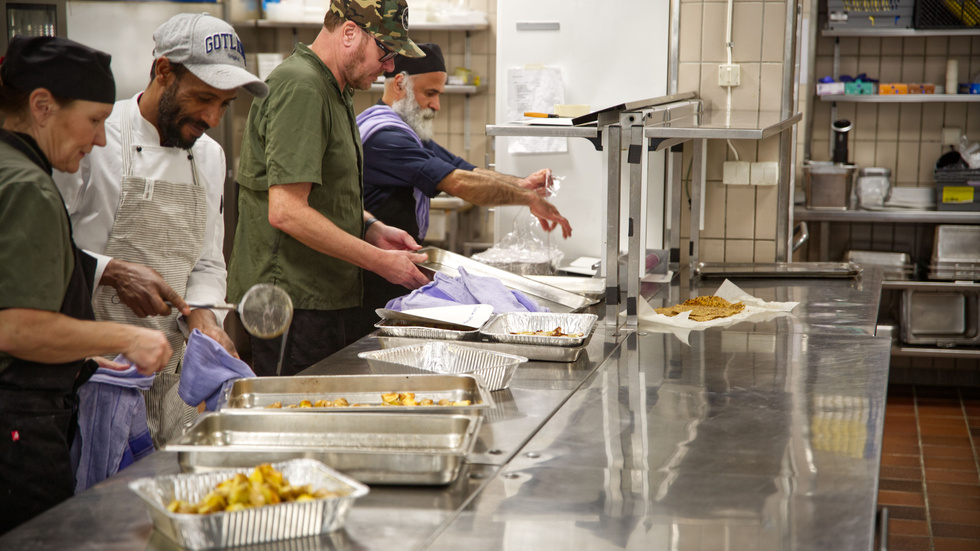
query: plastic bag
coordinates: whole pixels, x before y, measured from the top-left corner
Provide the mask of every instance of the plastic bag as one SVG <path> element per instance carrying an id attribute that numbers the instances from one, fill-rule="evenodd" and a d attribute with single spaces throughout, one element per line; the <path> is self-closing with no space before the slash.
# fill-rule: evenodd
<path id="1" fill-rule="evenodd" d="M 970 142 L 966 135 L 962 135 L 959 143 L 956 148 L 962 158 L 967 164 L 970 169 L 976 169 L 980 168 L 980 145 L 975 142 Z"/>
<path id="2" fill-rule="evenodd" d="M 542 231 L 539 220 L 531 214 L 529 208 L 523 208 L 515 219 L 512 231 L 504 236 L 492 247 L 483 252 L 475 254 L 471 258 L 489 265 L 521 275 L 554 275 L 565 255 L 557 246 L 551 244 L 551 232 Z M 559 191 L 562 177 L 549 176 L 550 180 L 544 189 L 545 198 L 555 197 Z"/>

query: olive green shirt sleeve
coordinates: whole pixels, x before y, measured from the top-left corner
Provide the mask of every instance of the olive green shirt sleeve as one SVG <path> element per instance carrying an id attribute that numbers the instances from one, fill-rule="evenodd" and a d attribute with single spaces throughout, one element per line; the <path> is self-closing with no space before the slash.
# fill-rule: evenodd
<path id="1" fill-rule="evenodd" d="M 48 185 L 38 179 L 21 179 L 14 182 L 0 183 L 0 260 L 0 309 L 13 308 L 29 308 L 56 312 L 60 311 L 73 268 L 69 227 L 61 196 L 52 182 Z M 48 177 L 39 171 L 41 177 Z"/>
<path id="2" fill-rule="evenodd" d="M 267 102 L 269 117 L 266 135 L 265 154 L 267 161 L 267 180 L 269 186 L 301 182 L 324 183 L 321 168 L 329 134 L 330 115 L 321 101 L 310 101 L 323 93 L 303 84 L 279 87 L 276 97 Z"/>

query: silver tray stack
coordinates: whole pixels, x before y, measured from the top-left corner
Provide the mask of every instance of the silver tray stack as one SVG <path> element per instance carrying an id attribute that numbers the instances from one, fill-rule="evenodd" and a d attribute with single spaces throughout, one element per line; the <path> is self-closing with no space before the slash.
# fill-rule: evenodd
<path id="1" fill-rule="evenodd" d="M 935 280 L 962 280 L 973 281 L 980 280 L 980 226 L 952 225 L 937 225 L 935 229 L 935 236 L 933 253 L 929 270 L 928 278 Z"/>
<path id="2" fill-rule="evenodd" d="M 249 474 L 253 467 L 194 474 L 182 474 L 133 480 L 128 486 L 147 504 L 151 518 L 157 530 L 179 546 L 196 550 L 255 544 L 323 534 L 343 528 L 348 514 L 355 500 L 367 494 L 369 490 L 366 486 L 312 459 L 297 459 L 272 465 L 294 485 L 311 485 L 315 489 L 325 489 L 346 494 L 340 497 L 285 503 L 231 512 L 221 512 L 208 515 L 178 514 L 167 511 L 167 504 L 176 498 L 193 503 L 199 501 L 219 484 L 239 473 Z"/>
<path id="3" fill-rule="evenodd" d="M 432 341 L 411 345 L 375 351 L 358 353 L 358 357 L 365 359 L 376 372 L 384 374 L 401 373 L 415 373 L 470 374 L 480 377 L 488 390 L 492 391 L 507 388 L 518 366 L 529 360 L 525 357 L 463 346 L 447 342 Z"/>
<path id="4" fill-rule="evenodd" d="M 479 339 L 479 328 L 468 331 L 445 329 L 417 324 L 409 321 L 390 319 L 382 319 L 374 325 L 378 330 L 379 335 L 396 337 L 430 339 L 458 341 L 472 341 Z"/>
<path id="5" fill-rule="evenodd" d="M 887 280 L 910 280 L 915 279 L 915 265 L 911 260 L 910 255 L 906 253 L 895 252 L 867 251 L 851 250 L 845 254 L 844 261 L 864 267 L 881 267 L 883 278 Z"/>
<path id="6" fill-rule="evenodd" d="M 444 485 L 453 481 L 476 440 L 483 418 L 477 415 L 452 415 L 417 413 L 419 408 L 388 407 L 389 413 L 348 413 L 332 415 L 301 410 L 285 415 L 269 410 L 246 413 L 230 411 L 202 414 L 182 436 L 166 445 L 166 451 L 176 452 L 183 471 L 198 472 L 240 467 L 301 457 L 316 459 L 366 484 L 425 485 Z"/>

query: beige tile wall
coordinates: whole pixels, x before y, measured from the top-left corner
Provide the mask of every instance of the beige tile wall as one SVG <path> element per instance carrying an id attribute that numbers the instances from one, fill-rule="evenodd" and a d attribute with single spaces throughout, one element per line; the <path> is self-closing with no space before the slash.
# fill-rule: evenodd
<path id="1" fill-rule="evenodd" d="M 770 262 L 775 260 L 776 191 L 774 187 L 723 185 L 722 180 L 723 161 L 737 159 L 743 161 L 779 161 L 778 136 L 763 141 L 733 140 L 730 147 L 724 140 L 708 141 L 706 174 L 705 229 L 701 234 L 700 255 L 702 260 L 716 262 Z M 781 95 L 786 8 L 785 1 L 761 1 L 735 0 L 733 9 L 732 57 L 741 66 L 740 85 L 731 90 L 731 108 L 738 110 L 778 110 Z M 727 62 L 726 34 L 727 28 L 727 1 L 681 0 L 679 51 L 678 91 L 695 91 L 705 102 L 706 109 L 725 110 L 729 105 L 728 90 L 717 85 L 718 65 Z M 687 239 L 689 211 L 684 213 L 682 236 Z M 686 154 L 684 162 L 684 177 L 688 179 L 690 158 Z"/>

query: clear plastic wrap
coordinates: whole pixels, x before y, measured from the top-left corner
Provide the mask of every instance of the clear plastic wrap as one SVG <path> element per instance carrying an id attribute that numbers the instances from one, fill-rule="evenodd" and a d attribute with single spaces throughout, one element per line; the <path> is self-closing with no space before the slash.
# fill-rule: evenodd
<path id="1" fill-rule="evenodd" d="M 504 236 L 492 247 L 480 253 L 474 254 L 472 258 L 488 265 L 521 275 L 551 275 L 555 274 L 565 254 L 557 246 L 552 244 L 551 234 L 561 229 L 556 229 L 551 232 L 546 232 L 541 228 L 539 220 L 531 214 L 530 209 L 524 208 L 515 219 L 512 231 Z M 557 195 L 563 177 L 549 175 L 549 182 L 542 188 L 545 198 L 551 199 Z"/>

